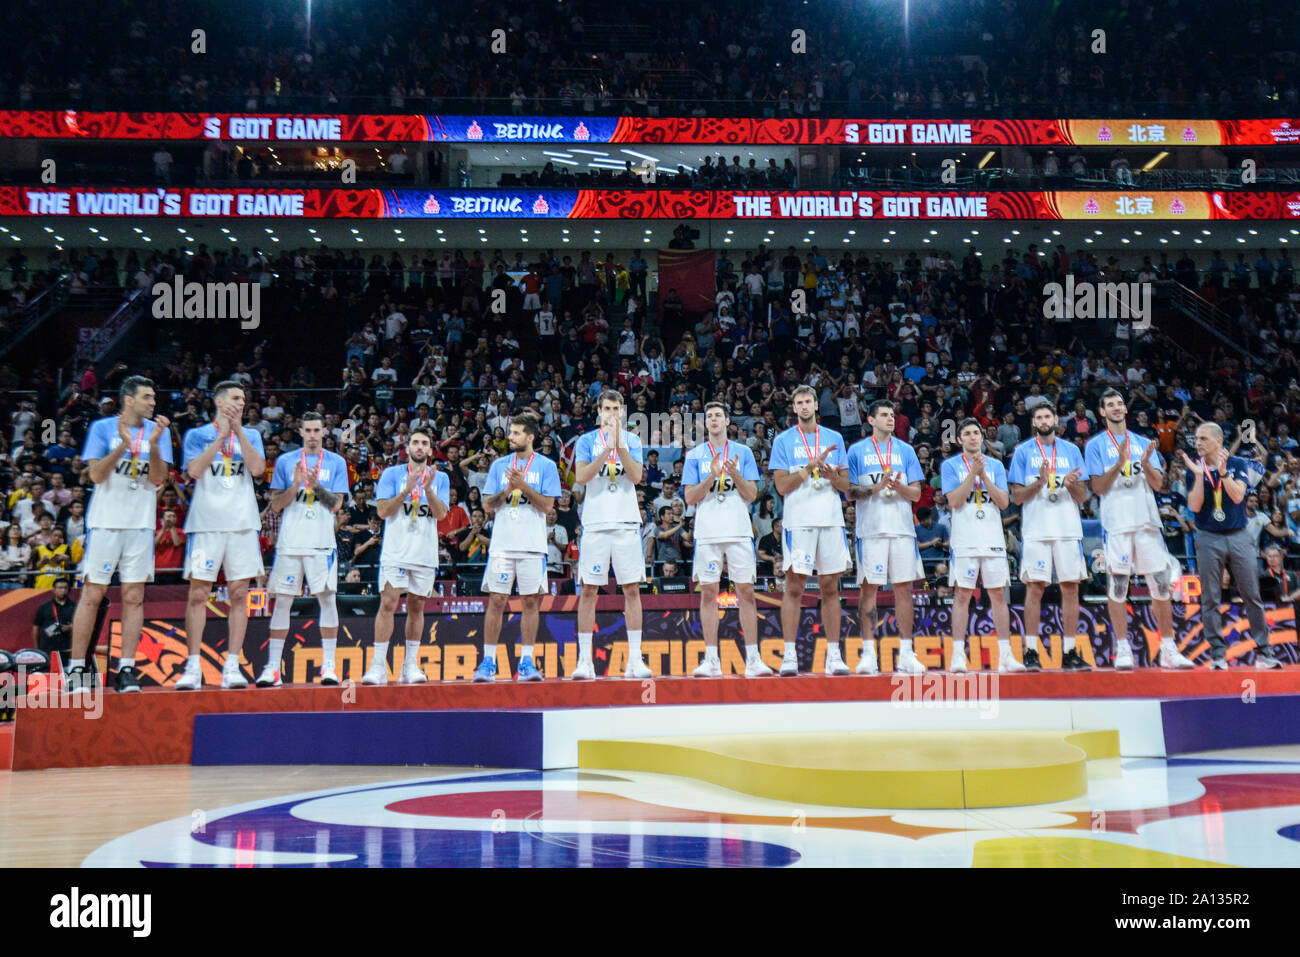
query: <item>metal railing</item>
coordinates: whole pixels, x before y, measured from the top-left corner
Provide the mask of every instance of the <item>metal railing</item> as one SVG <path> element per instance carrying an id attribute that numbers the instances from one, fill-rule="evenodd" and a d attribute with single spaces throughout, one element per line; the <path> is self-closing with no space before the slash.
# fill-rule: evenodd
<path id="1" fill-rule="evenodd" d="M 102 359 L 143 314 L 145 305 L 148 300 L 145 288 L 134 290 L 121 305 L 96 329 L 82 328 L 82 337 L 71 357 L 59 368 L 56 384 L 61 396 L 66 383 L 72 383 L 79 370 Z"/>
<path id="2" fill-rule="evenodd" d="M 0 345 L 0 358 L 12 351 L 23 339 L 63 306 L 68 299 L 71 280 L 70 273 L 60 273 L 55 283 L 40 293 L 24 306 L 22 317 L 22 321 Z"/>
<path id="3" fill-rule="evenodd" d="M 1167 296 L 1170 306 L 1190 318 L 1225 345 L 1248 358 L 1256 358 L 1250 350 L 1248 344 L 1242 342 L 1230 318 L 1213 304 L 1186 286 L 1174 280 L 1158 280 L 1155 285 L 1163 297 Z"/>

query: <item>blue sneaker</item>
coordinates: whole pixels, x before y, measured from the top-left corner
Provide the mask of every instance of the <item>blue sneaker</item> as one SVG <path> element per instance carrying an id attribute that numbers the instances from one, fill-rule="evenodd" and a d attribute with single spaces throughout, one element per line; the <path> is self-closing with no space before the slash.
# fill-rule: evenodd
<path id="1" fill-rule="evenodd" d="M 490 682 L 495 681 L 497 669 L 496 663 L 492 660 L 484 659 L 480 664 L 476 670 L 473 677 L 473 682 Z"/>
<path id="2" fill-rule="evenodd" d="M 531 657 L 524 657 L 519 660 L 517 680 L 522 681 L 539 681 L 543 680 L 543 675 L 537 668 Z"/>

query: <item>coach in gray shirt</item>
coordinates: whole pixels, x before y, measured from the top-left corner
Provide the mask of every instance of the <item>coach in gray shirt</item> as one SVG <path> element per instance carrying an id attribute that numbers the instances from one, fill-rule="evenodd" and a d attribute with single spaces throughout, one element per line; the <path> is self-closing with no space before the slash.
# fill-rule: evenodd
<path id="1" fill-rule="evenodd" d="M 1245 458 L 1229 455 L 1223 445 L 1223 432 L 1216 423 L 1203 423 L 1196 431 L 1195 438 L 1199 460 L 1194 462 L 1183 451 L 1179 454 L 1185 473 L 1188 507 L 1194 513 L 1198 531 L 1195 542 L 1197 571 L 1202 587 L 1201 619 L 1204 633 L 1211 646 L 1211 669 L 1227 669 L 1226 650 L 1219 607 L 1222 596 L 1222 577 L 1225 566 L 1230 569 L 1245 608 L 1256 647 L 1255 664 L 1258 669 L 1277 668 L 1282 664 L 1269 649 L 1269 630 L 1259 592 L 1258 545 L 1248 532 L 1244 501 L 1254 478 Z"/>

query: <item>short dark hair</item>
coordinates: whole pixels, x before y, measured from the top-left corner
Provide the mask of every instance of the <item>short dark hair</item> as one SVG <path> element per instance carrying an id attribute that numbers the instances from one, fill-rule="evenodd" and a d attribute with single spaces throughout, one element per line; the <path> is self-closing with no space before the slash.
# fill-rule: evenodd
<path id="1" fill-rule="evenodd" d="M 216 385 L 213 390 L 213 398 L 217 399 L 227 392 L 233 389 L 239 389 L 243 392 L 244 386 L 239 381 L 233 380 L 224 380 Z"/>
<path id="2" fill-rule="evenodd" d="M 620 406 L 624 406 L 624 399 L 622 394 L 616 390 L 610 389 L 605 389 L 600 393 L 597 404 L 598 406 L 606 402 L 614 402 Z"/>
<path id="3" fill-rule="evenodd" d="M 320 413 L 313 411 L 307 411 L 300 416 L 300 424 L 310 421 L 315 421 L 324 422 L 324 418 Z"/>
<path id="4" fill-rule="evenodd" d="M 1041 410 L 1046 409 L 1054 415 L 1059 415 L 1053 402 L 1048 401 L 1046 402 L 1038 403 L 1031 414 L 1031 417 Z"/>
<path id="5" fill-rule="evenodd" d="M 1125 402 L 1124 395 L 1118 390 L 1113 388 L 1109 388 L 1103 392 L 1099 400 L 1099 408 L 1103 408 L 1107 399 L 1113 397 L 1119 398 L 1121 402 Z"/>
<path id="6" fill-rule="evenodd" d="M 511 418 L 511 425 L 518 425 L 531 437 L 535 438 L 539 430 L 537 417 L 530 413 L 525 412 L 516 415 Z"/>
<path id="7" fill-rule="evenodd" d="M 805 393 L 811 395 L 816 401 L 817 397 L 817 391 L 810 385 L 806 384 L 802 384 L 793 390 L 790 396 L 791 404 L 797 396 Z"/>
<path id="8" fill-rule="evenodd" d="M 428 430 L 417 427 L 418 428 L 411 429 L 407 438 L 408 443 L 415 435 L 422 435 L 426 437 L 432 446 L 433 440 L 432 435 Z"/>
<path id="9" fill-rule="evenodd" d="M 719 408 L 727 418 L 731 417 L 729 411 L 724 403 L 716 400 L 712 400 L 705 404 L 704 409 L 705 415 L 712 408 Z"/>
<path id="10" fill-rule="evenodd" d="M 957 435 L 960 436 L 969 426 L 974 426 L 979 429 L 982 437 L 984 433 L 984 428 L 977 418 L 971 417 L 966 417 L 958 424 Z"/>
<path id="11" fill-rule="evenodd" d="M 868 411 L 868 418 L 874 418 L 882 408 L 891 411 L 895 411 L 893 402 L 887 400 L 876 400 L 871 405 Z"/>
<path id="12" fill-rule="evenodd" d="M 123 400 L 128 397 L 134 397 L 142 388 L 155 389 L 154 381 L 144 376 L 128 376 L 121 384 L 119 391 L 119 399 Z"/>

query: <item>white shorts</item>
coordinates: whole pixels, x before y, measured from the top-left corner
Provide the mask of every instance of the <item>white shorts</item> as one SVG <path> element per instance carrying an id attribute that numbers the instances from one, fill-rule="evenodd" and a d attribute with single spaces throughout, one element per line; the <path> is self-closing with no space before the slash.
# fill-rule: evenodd
<path id="1" fill-rule="evenodd" d="M 215 583 L 220 570 L 224 567 L 227 582 L 256 578 L 265 572 L 260 549 L 258 531 L 250 529 L 236 532 L 193 532 L 187 539 L 184 578 Z"/>
<path id="2" fill-rule="evenodd" d="M 841 574 L 850 568 L 852 559 L 845 531 L 842 527 L 783 529 L 783 548 L 782 569 L 802 575 L 820 575 Z"/>
<path id="3" fill-rule="evenodd" d="M 1142 529 L 1133 532 L 1113 533 L 1103 533 L 1107 569 L 1111 574 L 1130 575 L 1149 575 L 1170 567 L 1171 558 L 1165 545 L 1162 531 L 1154 529 Z"/>
<path id="4" fill-rule="evenodd" d="M 287 555 L 277 552 L 274 558 L 267 588 L 270 594 L 300 596 L 305 582 L 308 588 L 308 594 L 317 595 L 323 592 L 336 592 L 338 580 L 337 550 L 330 550 L 301 555 Z"/>
<path id="5" fill-rule="evenodd" d="M 509 595 L 517 581 L 519 595 L 532 595 L 546 593 L 547 579 L 546 556 L 539 553 L 490 556 L 484 572 L 481 587 L 482 592 Z"/>
<path id="6" fill-rule="evenodd" d="M 1023 541 L 1019 580 L 1025 583 L 1035 582 L 1052 583 L 1054 574 L 1057 582 L 1078 582 L 1088 578 L 1087 565 L 1083 552 L 1081 539 L 1047 541 Z"/>
<path id="7" fill-rule="evenodd" d="M 148 529 L 88 529 L 85 536 L 85 549 L 81 569 L 86 582 L 101 585 L 109 585 L 116 569 L 121 583 L 148 583 L 154 580 L 154 532 Z"/>
<path id="8" fill-rule="evenodd" d="M 756 579 L 756 554 L 753 539 L 738 541 L 695 543 L 692 574 L 695 581 L 712 584 L 719 582 L 725 565 L 726 574 L 731 582 L 753 584 Z"/>
<path id="9" fill-rule="evenodd" d="M 645 578 L 644 546 L 639 528 L 630 526 L 626 528 L 602 529 L 583 532 L 579 545 L 580 582 L 584 584 L 605 585 L 612 565 L 616 582 L 620 585 L 643 582 Z"/>
<path id="10" fill-rule="evenodd" d="M 431 597 L 433 593 L 438 569 L 434 567 L 418 566 L 399 566 L 380 564 L 378 583 L 381 592 L 389 587 L 420 597 Z"/>
<path id="11" fill-rule="evenodd" d="M 973 589 L 979 586 L 986 588 L 1003 588 L 1009 583 L 1010 577 L 1008 560 L 1004 554 L 995 556 L 953 556 L 950 568 L 950 586 Z"/>
<path id="12" fill-rule="evenodd" d="M 535 293 L 526 293 L 524 299 L 523 308 L 526 310 L 539 310 L 541 306 L 539 294 Z"/>
<path id="13" fill-rule="evenodd" d="M 925 578 L 924 569 L 916 539 L 912 537 L 878 537 L 870 539 L 857 539 L 857 582 L 881 585 L 919 581 Z"/>

